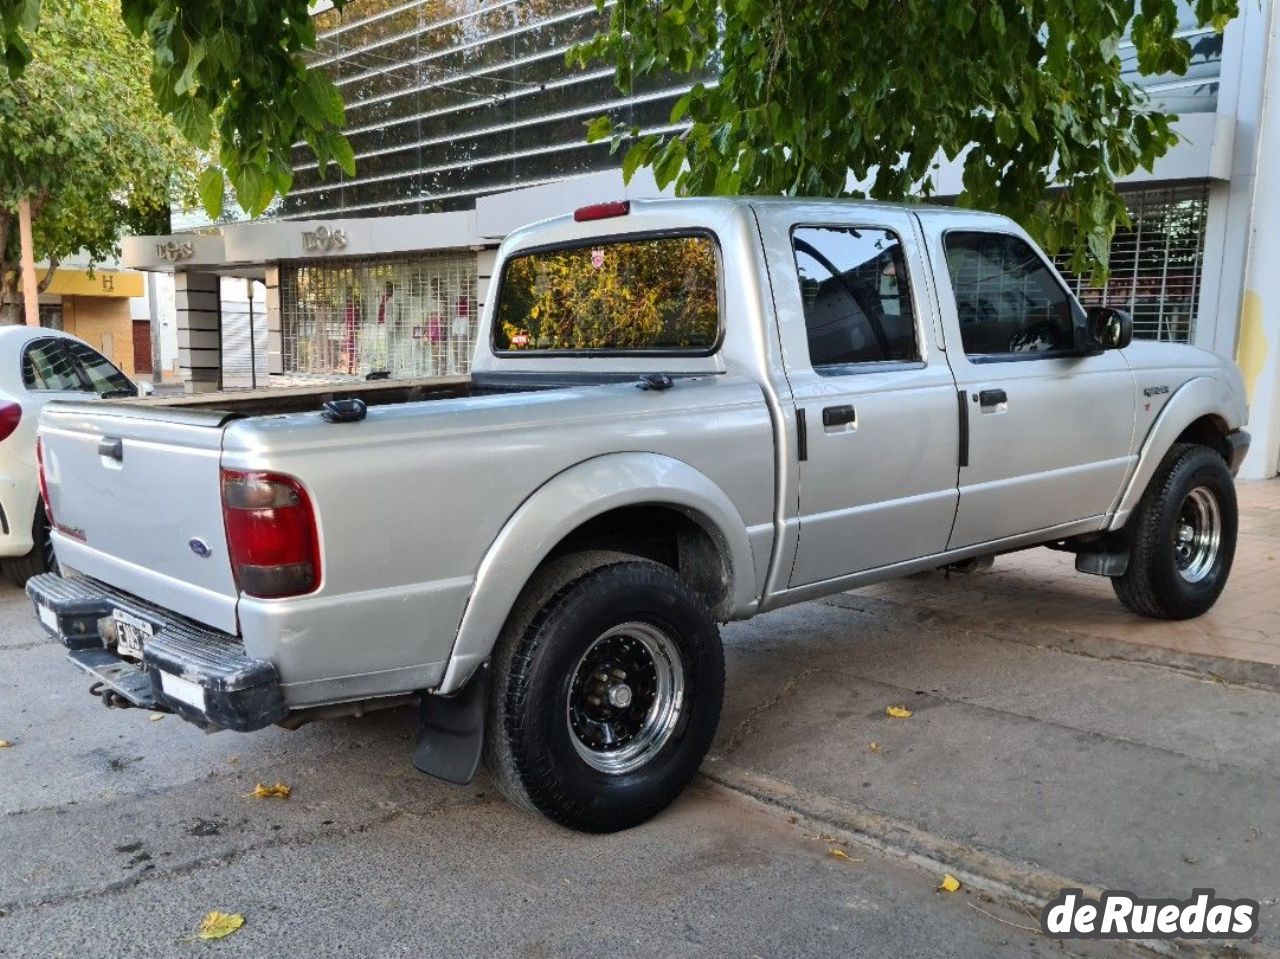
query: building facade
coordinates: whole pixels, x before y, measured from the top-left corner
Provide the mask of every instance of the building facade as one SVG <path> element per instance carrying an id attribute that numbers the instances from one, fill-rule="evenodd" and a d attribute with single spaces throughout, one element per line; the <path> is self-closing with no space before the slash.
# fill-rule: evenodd
<path id="1" fill-rule="evenodd" d="M 131 270 L 122 270 L 113 265 L 99 265 L 92 269 L 85 263 L 72 262 L 57 267 L 44 292 L 39 295 L 38 310 L 41 325 L 65 331 L 82 339 L 108 358 L 132 378 L 151 380 L 159 369 L 163 373 L 166 367 L 173 378 L 181 376 L 175 365 L 176 351 L 158 356 L 152 333 L 154 323 L 163 323 L 161 305 L 172 300 L 171 294 L 166 297 L 168 278 Z M 37 266 L 37 271 L 42 277 L 48 266 Z"/>
<path id="2" fill-rule="evenodd" d="M 516 226 L 599 200 L 658 195 L 644 171 L 625 186 L 607 145 L 585 143 L 585 123 L 603 113 L 653 132 L 679 130 L 668 117 L 691 78 L 655 77 L 627 98 L 617 92 L 609 68 L 568 69 L 564 52 L 606 23 L 592 0 L 354 0 L 342 10 L 320 13 L 315 63 L 332 75 L 347 103 L 347 132 L 356 154 L 356 176 L 321 179 L 305 147 L 296 149 L 294 190 L 264 219 L 126 241 L 127 265 L 174 274 L 178 362 L 192 390 L 247 384 L 264 371 L 269 380 L 361 377 L 384 370 L 396 377 L 466 372 L 498 242 Z M 1239 360 L 1250 387 L 1255 445 L 1244 470 L 1247 476 L 1275 476 L 1280 465 L 1280 280 L 1262 258 L 1280 253 L 1280 195 L 1260 172 L 1279 162 L 1275 85 L 1264 81 L 1280 71 L 1275 5 L 1241 4 L 1241 15 L 1222 35 L 1195 29 L 1190 0 L 1184 0 L 1182 32 L 1195 52 L 1186 77 L 1136 77 L 1155 105 L 1177 112 L 1181 142 L 1155 166 L 1120 184 L 1133 221 L 1113 241 L 1111 276 L 1104 289 L 1068 275 L 1082 301 L 1115 305 L 1134 314 L 1136 335 L 1193 344 Z M 960 193 L 961 166 L 945 163 L 936 176 L 939 197 Z M 260 282 L 261 302 L 243 292 L 245 279 Z M 1131 44 L 1121 54 L 1134 64 Z"/>

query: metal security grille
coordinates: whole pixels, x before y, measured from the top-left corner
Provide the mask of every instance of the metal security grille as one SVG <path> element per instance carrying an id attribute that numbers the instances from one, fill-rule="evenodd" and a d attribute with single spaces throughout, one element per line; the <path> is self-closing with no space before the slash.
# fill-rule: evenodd
<path id="1" fill-rule="evenodd" d="M 474 252 L 440 252 L 392 260 L 359 259 L 307 263 L 281 269 L 281 302 L 284 372 L 339 378 L 363 376 L 387 370 L 395 379 L 460 374 L 469 372 L 477 322 L 477 264 Z"/>
<path id="2" fill-rule="evenodd" d="M 1102 287 L 1091 285 L 1086 277 L 1072 275 L 1065 268 L 1063 256 L 1057 265 L 1084 305 L 1110 305 L 1133 314 L 1135 337 L 1189 343 L 1194 333 L 1203 266 L 1205 225 L 1208 207 L 1208 184 L 1192 184 L 1128 191 L 1123 194 L 1133 226 L 1116 231 L 1111 248 L 1109 281 Z"/>

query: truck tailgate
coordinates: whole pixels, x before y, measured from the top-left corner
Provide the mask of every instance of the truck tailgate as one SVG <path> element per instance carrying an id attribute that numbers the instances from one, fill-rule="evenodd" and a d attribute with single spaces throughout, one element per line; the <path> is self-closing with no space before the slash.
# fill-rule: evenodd
<path id="1" fill-rule="evenodd" d="M 221 508 L 220 462 L 223 427 L 229 418 L 226 413 L 100 404 L 53 404 L 43 411 L 40 433 L 44 448 L 44 463 L 55 527 L 55 549 L 62 565 L 223 631 L 236 633 L 237 590 L 226 548 Z"/>

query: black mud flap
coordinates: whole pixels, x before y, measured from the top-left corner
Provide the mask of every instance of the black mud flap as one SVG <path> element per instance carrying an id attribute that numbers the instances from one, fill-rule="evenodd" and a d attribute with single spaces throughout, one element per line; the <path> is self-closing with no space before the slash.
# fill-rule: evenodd
<path id="1" fill-rule="evenodd" d="M 1118 577 L 1124 575 L 1129 565 L 1131 550 L 1127 537 L 1121 532 L 1108 534 L 1095 542 L 1083 547 L 1076 553 L 1075 568 L 1080 572 L 1109 577 Z"/>
<path id="2" fill-rule="evenodd" d="M 413 756 L 413 764 L 419 771 L 452 783 L 464 785 L 470 782 L 477 771 L 482 755 L 489 682 L 488 667 L 486 662 L 471 678 L 463 689 L 450 696 L 425 696 L 421 703 L 418 727 L 418 737 Z"/>

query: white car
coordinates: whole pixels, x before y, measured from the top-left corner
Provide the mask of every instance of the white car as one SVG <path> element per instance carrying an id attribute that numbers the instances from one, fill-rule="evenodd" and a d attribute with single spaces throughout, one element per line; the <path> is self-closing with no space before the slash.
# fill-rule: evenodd
<path id="1" fill-rule="evenodd" d="M 37 327 L 15 326 L 0 328 L 0 570 L 19 587 L 30 577 L 53 568 L 55 561 L 46 515 L 40 497 L 37 466 L 36 433 L 41 409 L 51 400 L 83 400 L 89 397 L 135 396 L 151 391 L 146 385 L 139 387 L 110 361 L 78 338 L 57 330 Z"/>

